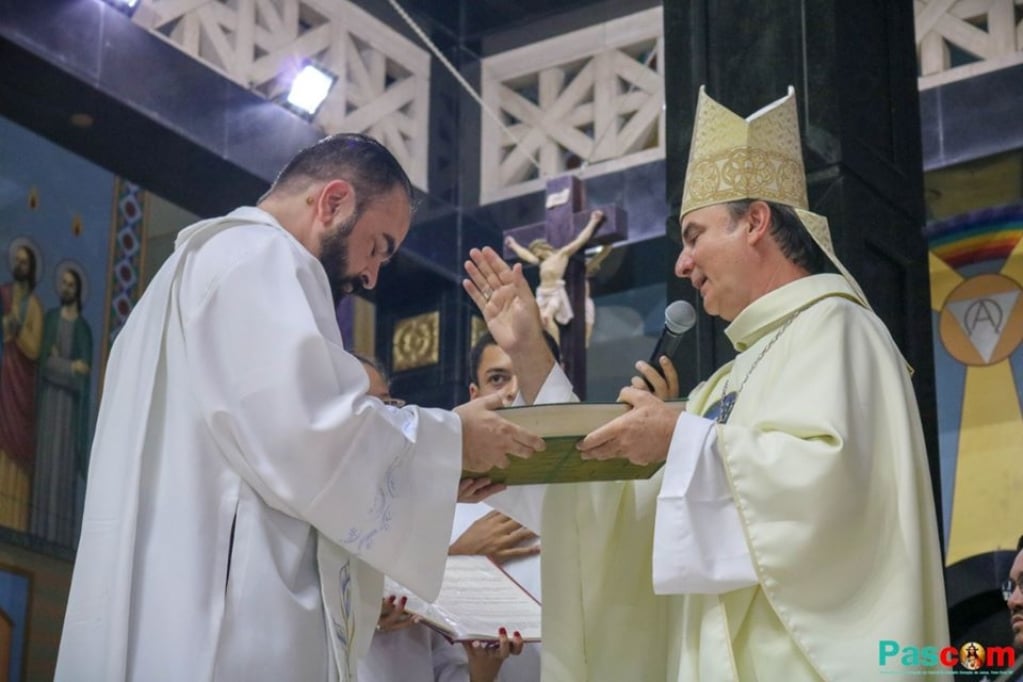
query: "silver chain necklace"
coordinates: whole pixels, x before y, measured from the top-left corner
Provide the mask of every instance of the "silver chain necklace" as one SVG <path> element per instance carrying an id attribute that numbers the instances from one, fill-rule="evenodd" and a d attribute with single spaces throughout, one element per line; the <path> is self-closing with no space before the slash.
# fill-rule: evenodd
<path id="1" fill-rule="evenodd" d="M 726 376 L 720 401 L 720 411 L 716 422 L 723 424 L 727 422 L 734 407 L 736 401 L 755 369 L 766 354 L 783 334 L 803 309 L 800 309 L 790 316 L 758 355 L 744 377 L 737 390 L 728 393 L 728 384 L 731 372 Z"/>

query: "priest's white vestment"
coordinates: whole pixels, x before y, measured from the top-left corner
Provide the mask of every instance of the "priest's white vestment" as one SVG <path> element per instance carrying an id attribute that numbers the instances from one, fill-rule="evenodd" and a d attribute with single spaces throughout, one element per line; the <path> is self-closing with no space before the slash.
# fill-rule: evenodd
<path id="1" fill-rule="evenodd" d="M 795 281 L 760 298 L 741 312 L 725 331 L 740 355 L 695 389 L 676 427 L 665 467 L 649 481 L 548 486 L 543 495 L 510 489 L 490 501 L 532 528 L 543 514 L 544 682 L 643 680 L 649 682 L 718 682 L 724 680 L 888 680 L 923 674 L 941 679 L 941 669 L 905 667 L 893 659 L 879 665 L 880 640 L 895 640 L 903 646 L 946 646 L 949 640 L 935 511 L 920 420 L 907 366 L 881 320 L 859 304 L 846 281 L 838 275 L 816 275 Z M 571 388 L 557 368 L 541 390 L 536 402 L 569 400 Z M 722 425 L 700 416 L 715 411 L 727 382 L 729 392 L 739 390 L 730 419 Z"/>
<path id="2" fill-rule="evenodd" d="M 461 465 L 461 422 L 449 412 L 408 407 L 398 410 L 365 395 L 369 382 L 361 363 L 343 349 L 328 281 L 320 263 L 266 212 L 243 207 L 225 217 L 192 225 L 180 234 L 175 252 L 156 276 L 118 336 L 111 353 L 92 452 L 82 531 L 57 666 L 57 680 L 106 682 L 110 680 L 332 680 L 350 678 L 357 656 L 368 646 L 379 612 L 383 570 L 427 599 L 436 597 L 444 565 Z"/>

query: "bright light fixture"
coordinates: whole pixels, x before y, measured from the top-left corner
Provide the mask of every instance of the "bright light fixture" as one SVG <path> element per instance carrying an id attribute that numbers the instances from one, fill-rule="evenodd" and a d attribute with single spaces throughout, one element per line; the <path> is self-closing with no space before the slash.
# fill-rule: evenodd
<path id="1" fill-rule="evenodd" d="M 140 0 L 104 0 L 110 5 L 119 11 L 131 16 L 138 7 Z"/>
<path id="2" fill-rule="evenodd" d="M 309 116 L 313 116 L 326 97 L 335 80 L 334 76 L 312 65 L 307 64 L 294 78 L 287 98 L 287 102 Z"/>

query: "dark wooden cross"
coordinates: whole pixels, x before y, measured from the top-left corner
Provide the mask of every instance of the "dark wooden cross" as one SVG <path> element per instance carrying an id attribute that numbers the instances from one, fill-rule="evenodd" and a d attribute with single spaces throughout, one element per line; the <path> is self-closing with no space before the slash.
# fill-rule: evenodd
<path id="1" fill-rule="evenodd" d="M 593 210 L 602 210 L 604 217 L 589 245 L 613 243 L 627 238 L 627 223 L 625 211 L 614 205 L 585 208 L 585 189 L 576 176 L 564 175 L 546 181 L 546 214 L 544 222 L 522 226 L 505 231 L 503 236 L 511 236 L 525 247 L 535 239 L 544 238 L 556 249 L 570 243 L 585 227 Z M 566 270 L 564 278 L 573 313 L 572 319 L 565 325 L 559 325 L 561 357 L 566 373 L 580 399 L 585 399 L 586 390 L 585 305 L 586 291 L 585 246 L 573 255 Z M 503 255 L 506 260 L 518 260 L 516 254 L 505 245 Z"/>

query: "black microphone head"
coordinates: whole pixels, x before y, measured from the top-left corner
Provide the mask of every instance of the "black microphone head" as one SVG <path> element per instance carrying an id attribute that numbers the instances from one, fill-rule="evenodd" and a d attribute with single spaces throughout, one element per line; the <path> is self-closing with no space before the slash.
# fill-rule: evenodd
<path id="1" fill-rule="evenodd" d="M 696 319 L 696 313 L 694 308 L 691 304 L 684 300 L 678 300 L 667 306 L 665 310 L 665 325 L 669 331 L 675 334 L 681 334 L 687 331 L 695 325 Z"/>

